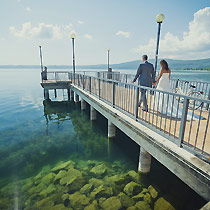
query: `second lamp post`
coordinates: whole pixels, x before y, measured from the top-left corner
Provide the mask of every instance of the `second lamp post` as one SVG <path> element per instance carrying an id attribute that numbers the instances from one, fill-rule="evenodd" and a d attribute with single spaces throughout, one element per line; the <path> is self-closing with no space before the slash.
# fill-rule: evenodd
<path id="1" fill-rule="evenodd" d="M 156 77 L 157 63 L 158 57 L 159 43 L 160 35 L 161 23 L 162 23 L 164 19 L 164 15 L 162 14 L 158 14 L 156 17 L 156 22 L 158 23 L 158 27 L 157 40 L 156 50 L 155 61 L 155 75 Z"/>
<path id="2" fill-rule="evenodd" d="M 107 50 L 108 56 L 107 54 L 108 58 L 108 72 L 109 70 L 109 60 L 110 52 L 110 48 L 107 48 Z"/>
<path id="3" fill-rule="evenodd" d="M 72 43 L 73 53 L 73 72 L 74 82 L 75 80 L 75 50 L 74 43 L 75 45 L 74 41 L 75 42 L 76 35 L 74 32 L 70 34 L 70 38 L 72 39 Z"/>

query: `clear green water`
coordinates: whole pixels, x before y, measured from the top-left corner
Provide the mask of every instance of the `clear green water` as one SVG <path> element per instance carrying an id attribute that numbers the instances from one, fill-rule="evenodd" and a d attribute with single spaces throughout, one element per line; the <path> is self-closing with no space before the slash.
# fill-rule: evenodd
<path id="1" fill-rule="evenodd" d="M 75 163 L 74 168 L 82 173 L 83 181 L 81 185 L 90 184 L 90 179 L 95 178 L 102 181 L 102 185 L 109 186 L 111 181 L 107 183 L 106 179 L 115 175 L 124 176 L 128 177 L 128 172 L 132 170 L 137 171 L 139 146 L 117 129 L 117 138 L 109 140 L 107 137 L 107 120 L 99 114 L 96 122 L 90 122 L 89 117 L 89 107 L 85 112 L 81 112 L 80 107 L 72 102 L 58 102 L 54 101 L 47 103 L 43 101 L 43 91 L 39 83 L 39 70 L 1 70 L 0 74 L 0 181 L 0 209 L 69 209 L 72 207 L 75 209 L 73 194 L 80 191 L 81 186 L 70 192 L 66 192 L 64 186 L 62 186 L 53 179 L 49 178 L 47 184 L 41 187 L 44 183 L 43 178 L 51 174 L 53 177 L 57 175 L 58 171 L 52 173 L 51 169 L 60 163 L 71 160 Z M 206 202 L 158 162 L 152 159 L 151 173 L 147 176 L 139 176 L 139 180 L 138 185 L 147 189 L 151 184 L 158 192 L 158 197 L 149 202 L 150 209 L 155 209 L 155 202 L 162 197 L 171 203 L 175 209 L 199 209 Z M 119 193 L 123 191 L 124 186 L 132 180 L 125 179 L 123 184 L 112 186 L 114 192 L 109 196 L 115 199 L 119 199 Z M 100 194 L 99 197 L 92 199 L 91 192 L 86 195 L 89 204 L 96 200 L 98 209 L 103 209 L 107 205 L 99 203 L 99 199 L 103 197 L 109 197 Z M 107 171 L 100 175 L 95 175 L 91 170 L 101 164 L 105 164 Z M 57 100 L 61 101 L 66 98 L 60 90 Z M 47 193 L 42 191 L 52 185 L 53 190 Z M 61 198 L 64 195 L 70 196 L 70 200 Z M 44 202 L 49 204 L 49 206 L 45 206 L 39 202 Z M 90 190 L 94 191 L 99 186 L 95 186 Z M 85 208 L 85 203 L 83 207 L 78 205 L 78 209 Z M 127 209 L 123 205 L 118 209 Z M 64 168 L 64 172 L 71 169 Z M 54 203 L 51 205 L 52 199 Z"/>

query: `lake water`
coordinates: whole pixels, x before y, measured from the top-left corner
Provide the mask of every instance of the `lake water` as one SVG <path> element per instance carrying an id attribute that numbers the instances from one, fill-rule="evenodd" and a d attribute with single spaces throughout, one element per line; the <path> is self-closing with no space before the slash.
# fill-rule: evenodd
<path id="1" fill-rule="evenodd" d="M 158 209 L 158 205 L 167 205 L 172 209 L 171 204 L 177 210 L 198 209 L 205 204 L 204 200 L 153 158 L 151 172 L 148 176 L 140 176 L 133 171 L 137 171 L 139 151 L 139 146 L 117 129 L 117 137 L 109 140 L 107 136 L 107 120 L 100 114 L 95 122 L 89 121 L 89 107 L 85 112 L 81 112 L 79 105 L 65 101 L 67 97 L 62 91 L 58 91 L 58 97 L 56 101 L 51 93 L 52 102 L 43 102 L 43 90 L 40 85 L 40 72 L 36 69 L 27 70 L 21 69 L 0 69 L 0 187 L 0 209 L 45 209 L 82 209 L 91 204 L 93 209 L 110 209 L 110 200 L 117 205 L 112 209 L 125 209 L 129 206 L 138 205 L 148 209 Z M 174 71 L 174 77 L 178 78 L 206 81 L 210 81 L 210 72 L 202 71 Z M 143 193 L 138 197 L 136 192 L 127 196 L 124 187 L 133 180 L 137 183 L 136 187 Z M 157 196 L 152 197 L 150 184 L 158 192 Z M 126 73 L 136 73 L 131 70 L 122 70 Z M 127 204 L 123 203 L 122 199 L 127 200 Z"/>

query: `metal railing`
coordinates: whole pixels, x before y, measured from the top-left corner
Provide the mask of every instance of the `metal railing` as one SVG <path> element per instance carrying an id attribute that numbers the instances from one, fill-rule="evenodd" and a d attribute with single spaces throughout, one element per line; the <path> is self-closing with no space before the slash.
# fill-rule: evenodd
<path id="1" fill-rule="evenodd" d="M 210 105 L 210 100 L 200 99 L 188 96 L 154 89 L 126 83 L 114 80 L 80 74 L 75 74 L 75 80 L 73 84 L 92 94 L 101 100 L 143 124 L 162 135 L 166 136 L 169 140 L 199 156 L 207 161 L 210 161 L 210 111 L 208 111 L 202 106 L 196 111 L 195 106 L 197 102 Z M 139 105 L 141 93 L 145 91 L 146 95 L 148 107 L 148 111 L 143 111 Z M 188 107 L 190 103 L 195 105 L 190 107 Z"/>

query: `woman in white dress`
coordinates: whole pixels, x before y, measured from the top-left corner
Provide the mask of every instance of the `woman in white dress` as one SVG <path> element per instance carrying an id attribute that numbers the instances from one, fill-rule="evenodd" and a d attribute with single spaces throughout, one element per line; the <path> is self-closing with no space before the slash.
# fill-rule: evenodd
<path id="1" fill-rule="evenodd" d="M 154 100 L 155 105 L 155 109 L 159 112 L 168 116 L 170 116 L 176 118 L 181 118 L 182 114 L 182 107 L 180 107 L 180 106 L 177 99 L 172 95 L 156 92 L 155 97 L 155 102 Z M 168 64 L 165 60 L 161 60 L 160 63 L 161 68 L 160 73 L 156 81 L 156 82 L 153 83 L 154 87 L 158 82 L 157 88 L 155 89 L 165 91 L 170 93 L 173 92 L 171 87 L 170 82 L 171 71 L 169 67 L 168 68 Z M 189 121 L 192 117 L 192 113 L 190 113 L 188 112 L 187 118 Z"/>

